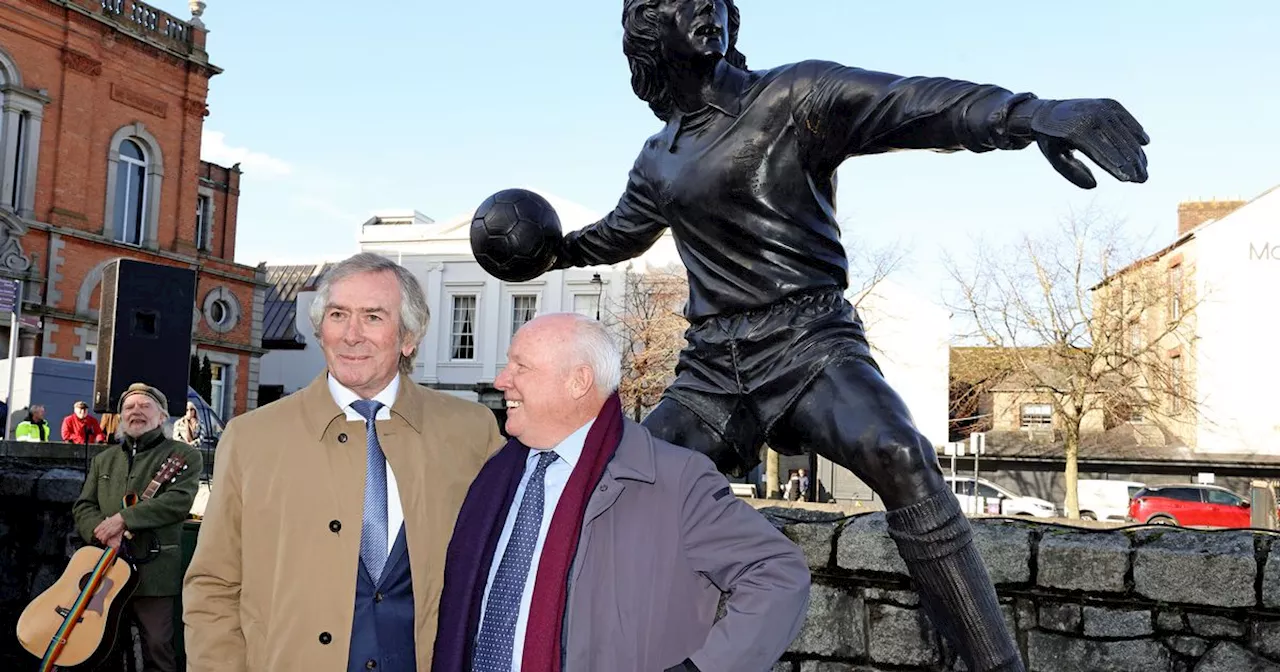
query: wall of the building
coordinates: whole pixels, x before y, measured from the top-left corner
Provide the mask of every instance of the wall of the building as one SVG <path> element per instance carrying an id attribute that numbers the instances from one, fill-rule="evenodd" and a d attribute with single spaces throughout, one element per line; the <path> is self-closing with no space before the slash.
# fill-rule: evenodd
<path id="1" fill-rule="evenodd" d="M 114 135 L 127 127 L 141 135 L 164 167 L 157 216 L 160 222 L 182 222 L 184 226 L 164 226 L 155 234 L 158 249 L 173 250 L 180 234 L 193 235 L 200 151 L 183 151 L 183 147 L 200 148 L 210 70 L 206 66 L 166 54 L 154 46 L 120 31 L 113 23 L 47 2 L 0 7 L 0 46 L 20 68 L 24 87 L 46 91 L 51 101 L 43 111 L 37 193 L 34 214 L 36 220 L 93 234 L 102 234 L 106 215 L 109 146 Z"/>
<path id="2" fill-rule="evenodd" d="M 945 443 L 948 437 L 948 424 L 950 311 L 911 292 L 891 280 L 883 280 L 855 302 L 875 358 L 887 381 L 904 401 L 911 413 L 918 429 L 936 446 Z"/>
<path id="3" fill-rule="evenodd" d="M 1017 431 L 1027 429 L 1022 426 L 1023 406 L 1029 404 L 1052 404 L 1053 400 L 1051 393 L 1028 390 L 996 390 L 989 394 L 993 431 Z M 1081 433 L 1094 433 L 1104 431 L 1105 414 L 1098 408 L 1086 412 L 1081 423 Z M 1063 418 L 1055 408 L 1051 426 L 1043 429 L 1061 430 L 1063 426 Z M 1096 402 L 1092 400 L 1086 402 L 1086 406 L 1093 406 Z M 1041 429 L 1039 426 L 1032 429 Z"/>
<path id="4" fill-rule="evenodd" d="M 48 100 L 41 111 L 34 207 L 22 209 L 20 251 L 30 264 L 22 276 L 28 290 L 25 312 L 39 314 L 43 325 L 34 354 L 83 361 L 91 357 L 98 340 L 98 306 L 103 266 L 120 257 L 196 269 L 198 278 L 193 335 L 196 346 L 220 353 L 236 373 L 233 415 L 253 407 L 261 332 L 260 283 L 254 268 L 232 263 L 240 181 L 240 170 L 208 164 L 199 160 L 209 78 L 217 72 L 203 52 L 204 33 L 159 11 L 156 30 L 140 27 L 94 3 L 43 2 L 0 5 L 0 52 L 14 66 L 25 90 L 37 91 Z M 148 155 L 147 228 L 141 246 L 116 242 L 109 184 L 121 139 L 135 139 Z M 199 195 L 213 198 L 212 244 L 203 250 L 196 247 L 196 214 Z M 228 324 L 214 324 L 210 314 L 212 302 L 220 298 L 230 310 Z"/>
<path id="5" fill-rule="evenodd" d="M 1280 287 L 1280 189 L 1276 189 L 1197 232 L 1197 291 L 1201 296 L 1197 312 L 1196 391 L 1203 416 L 1197 427 L 1197 450 L 1207 452 L 1280 454 L 1280 404 L 1276 403 L 1275 387 L 1280 378 L 1280 357 L 1275 356 L 1275 345 L 1280 329 L 1280 312 L 1274 308 L 1274 289 Z"/>

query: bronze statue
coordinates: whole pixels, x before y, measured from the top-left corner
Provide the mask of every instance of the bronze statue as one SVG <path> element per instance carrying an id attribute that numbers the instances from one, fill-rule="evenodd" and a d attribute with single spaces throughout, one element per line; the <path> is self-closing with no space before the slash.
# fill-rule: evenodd
<path id="1" fill-rule="evenodd" d="M 689 276 L 687 348 L 680 354 L 675 380 L 644 423 L 656 436 L 707 454 L 722 471 L 739 477 L 759 464 L 763 443 L 788 456 L 811 450 L 852 471 L 884 500 L 890 532 L 919 590 L 931 622 L 958 648 L 970 670 L 1024 671 L 988 575 L 973 545 L 970 525 L 946 484 L 931 444 L 916 428 L 904 403 L 883 378 L 871 354 L 860 318 L 845 297 L 848 267 L 835 216 L 835 169 L 849 157 L 908 149 L 979 152 L 1022 149 L 1035 142 L 1057 172 L 1082 189 L 1097 186 L 1089 169 L 1072 153 L 1077 149 L 1120 181 L 1145 183 L 1147 134 L 1122 105 L 1107 99 L 1047 100 L 993 86 L 942 78 L 904 77 L 813 60 L 752 72 L 736 47 L 740 15 L 732 0 L 624 0 L 624 51 L 630 63 L 633 90 L 666 125 L 644 144 L 616 208 L 600 221 L 567 235 L 543 268 L 613 264 L 641 255 L 670 227 Z"/>

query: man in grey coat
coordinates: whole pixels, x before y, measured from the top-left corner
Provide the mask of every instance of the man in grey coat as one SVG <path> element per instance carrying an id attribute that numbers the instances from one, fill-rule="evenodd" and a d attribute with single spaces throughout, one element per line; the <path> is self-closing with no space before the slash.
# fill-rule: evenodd
<path id="1" fill-rule="evenodd" d="M 572 313 L 540 316 L 520 329 L 510 346 L 507 365 L 494 382 L 506 398 L 508 444 L 485 465 L 466 497 L 448 550 L 433 672 L 651 672 L 660 671 L 745 672 L 770 670 L 802 628 L 811 579 L 802 552 L 752 508 L 734 496 L 726 479 L 704 455 L 654 438 L 642 425 L 624 419 L 617 393 L 621 366 L 618 347 L 601 323 Z M 717 605 L 726 594 L 725 616 L 716 621 Z"/>

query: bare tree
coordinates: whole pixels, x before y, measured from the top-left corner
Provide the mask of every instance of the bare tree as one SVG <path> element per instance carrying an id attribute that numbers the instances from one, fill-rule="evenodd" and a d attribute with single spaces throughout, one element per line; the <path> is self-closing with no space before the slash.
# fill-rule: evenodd
<path id="1" fill-rule="evenodd" d="M 607 311 L 606 321 L 619 336 L 623 357 L 619 392 L 624 408 L 637 422 L 660 401 L 662 393 L 674 378 L 674 368 L 680 351 L 685 345 L 684 332 L 688 325 L 682 313 L 688 294 L 688 284 L 682 268 L 661 268 L 642 273 L 627 271 L 625 292 L 619 306 Z"/>
<path id="2" fill-rule="evenodd" d="M 1157 425 L 1183 422 L 1196 405 L 1180 359 L 1168 353 L 1182 351 L 1189 355 L 1196 301 L 1187 278 L 1169 272 L 1159 253 L 1139 260 L 1121 234 L 1119 221 L 1108 220 L 1092 210 L 1068 215 L 1048 236 L 1026 236 L 1008 248 L 979 244 L 971 267 L 963 268 L 950 258 L 946 264 L 960 291 L 953 310 L 971 322 L 971 341 L 992 351 L 980 376 L 981 380 L 1012 382 L 1040 403 L 1053 405 L 1053 422 L 1064 444 L 1068 517 L 1078 518 L 1078 460 L 1082 435 L 1119 425 L 1137 417 Z"/>
<path id="3" fill-rule="evenodd" d="M 908 251 L 896 242 L 881 246 L 852 245 L 848 255 L 849 269 L 849 286 L 852 303 L 856 309 L 878 284 L 900 268 Z"/>

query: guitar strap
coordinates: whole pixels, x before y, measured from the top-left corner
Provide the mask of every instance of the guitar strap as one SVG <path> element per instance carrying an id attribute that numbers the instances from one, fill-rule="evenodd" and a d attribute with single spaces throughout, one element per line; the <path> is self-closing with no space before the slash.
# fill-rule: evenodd
<path id="1" fill-rule="evenodd" d="M 109 568 L 113 565 L 117 555 L 116 549 L 108 548 L 102 555 L 81 592 L 69 610 L 67 615 L 52 639 L 41 662 L 40 672 L 51 672 L 67 641 L 74 624 L 79 621 Z"/>

